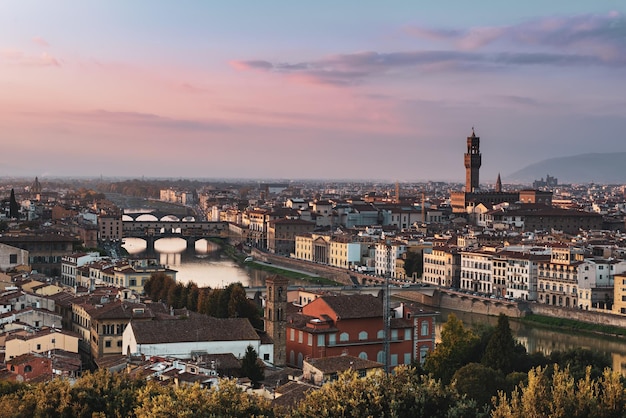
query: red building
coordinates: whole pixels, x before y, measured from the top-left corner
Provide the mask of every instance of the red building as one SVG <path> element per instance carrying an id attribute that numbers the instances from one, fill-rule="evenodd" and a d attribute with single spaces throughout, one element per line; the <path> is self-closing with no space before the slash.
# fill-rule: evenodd
<path id="1" fill-rule="evenodd" d="M 288 312 L 286 341 L 287 365 L 302 368 L 304 359 L 311 359 L 338 356 L 343 354 L 385 363 L 384 346 L 384 334 L 383 301 L 373 296 L 360 294 L 356 295 L 321 296 L 294 312 Z M 413 314 L 408 310 L 404 310 L 391 320 L 390 341 L 390 366 L 409 364 L 416 359 L 421 360 L 426 345 L 431 350 L 434 346 L 434 313 L 422 316 Z M 428 335 L 422 338 L 422 331 L 428 330 Z"/>
<path id="2" fill-rule="evenodd" d="M 51 359 L 42 355 L 34 353 L 27 354 L 24 354 L 9 360 L 6 362 L 8 371 L 12 374 L 15 381 L 22 382 L 45 381 L 52 378 L 52 363 Z"/>

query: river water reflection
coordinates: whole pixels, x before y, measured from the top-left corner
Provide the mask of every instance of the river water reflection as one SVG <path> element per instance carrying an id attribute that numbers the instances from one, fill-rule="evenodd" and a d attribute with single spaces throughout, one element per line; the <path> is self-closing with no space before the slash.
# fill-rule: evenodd
<path id="1" fill-rule="evenodd" d="M 264 286 L 266 277 L 272 273 L 241 266 L 223 254 L 218 245 L 204 240 L 197 241 L 195 250 L 186 250 L 186 241 L 179 238 L 163 238 L 155 241 L 155 253 L 149 254 L 146 250 L 146 242 L 138 238 L 125 238 L 124 248 L 133 256 L 142 256 L 158 258 L 159 263 L 177 271 L 177 280 L 182 283 L 194 282 L 200 287 L 222 288 L 239 281 L 244 286 L 251 287 Z M 298 280 L 289 280 L 293 284 L 301 284 L 306 283 Z"/>
<path id="2" fill-rule="evenodd" d="M 618 370 L 626 377 L 626 340 L 621 338 L 593 335 L 571 331 L 554 330 L 519 322 L 514 320 L 509 320 L 510 326 L 515 338 L 524 345 L 529 353 L 540 352 L 548 356 L 552 351 L 560 351 L 578 348 L 584 348 L 610 355 L 613 369 Z M 487 324 L 495 326 L 497 322 L 497 317 L 456 311 L 441 310 L 441 315 L 438 320 L 437 330 L 437 340 L 441 334 L 441 327 L 450 313 L 454 313 L 467 327 L 476 324 Z"/>

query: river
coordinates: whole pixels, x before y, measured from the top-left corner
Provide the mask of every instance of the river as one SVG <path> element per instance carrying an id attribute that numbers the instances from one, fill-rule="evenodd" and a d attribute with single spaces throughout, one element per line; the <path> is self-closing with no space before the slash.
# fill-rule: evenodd
<path id="1" fill-rule="evenodd" d="M 265 285 L 265 278 L 272 274 L 261 270 L 241 266 L 223 254 L 219 246 L 213 243 L 203 239 L 196 242 L 195 250 L 187 251 L 186 246 L 186 241 L 180 238 L 161 238 L 155 242 L 155 252 L 150 254 L 146 250 L 146 242 L 138 238 L 125 238 L 123 247 L 133 256 L 155 257 L 159 263 L 177 271 L 177 281 L 183 283 L 194 282 L 200 287 L 222 288 L 239 281 L 245 287 L 257 287 Z M 290 283 L 298 285 L 306 285 L 306 281 L 290 279 Z"/>
<path id="2" fill-rule="evenodd" d="M 626 339 L 607 336 L 595 335 L 573 331 L 556 330 L 511 319 L 509 323 L 514 337 L 526 348 L 529 353 L 538 352 L 548 355 L 553 351 L 562 351 L 577 348 L 583 348 L 607 354 L 611 359 L 613 369 L 620 371 L 622 375 L 626 377 Z M 454 313 L 467 326 L 486 323 L 495 326 L 497 322 L 497 317 L 449 310 L 440 310 L 441 314 L 438 320 L 437 331 L 437 338 L 440 337 L 441 328 L 450 313 Z"/>
<path id="3" fill-rule="evenodd" d="M 219 246 L 205 240 L 199 240 L 194 251 L 187 251 L 185 240 L 177 238 L 163 238 L 155 242 L 155 254 L 147 254 L 145 240 L 126 237 L 124 247 L 131 255 L 140 255 L 157 258 L 161 264 L 178 271 L 176 279 L 183 283 L 194 282 L 201 287 L 222 288 L 231 283 L 238 282 L 250 287 L 263 286 L 269 273 L 241 266 L 222 254 Z M 586 348 L 608 354 L 611 358 L 614 370 L 619 370 L 626 377 L 626 340 L 622 339 L 592 335 L 570 331 L 559 331 L 511 320 L 510 323 L 512 331 L 517 340 L 525 346 L 530 353 L 538 351 L 547 354 L 555 350 L 565 350 L 578 347 Z M 496 324 L 497 317 L 454 311 L 454 314 L 468 326 L 481 323 Z M 438 319 L 437 338 L 439 338 L 442 325 L 451 311 L 442 310 Z M 306 285 L 306 282 L 292 283 Z"/>

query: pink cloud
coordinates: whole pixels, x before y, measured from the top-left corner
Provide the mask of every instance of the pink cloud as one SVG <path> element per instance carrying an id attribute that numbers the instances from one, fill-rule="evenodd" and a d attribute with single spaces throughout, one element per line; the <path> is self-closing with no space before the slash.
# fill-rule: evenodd
<path id="1" fill-rule="evenodd" d="M 234 69 L 241 71 L 255 70 L 268 71 L 274 69 L 274 65 L 268 61 L 260 60 L 249 60 L 245 61 L 239 60 L 234 60 L 229 63 Z"/>
<path id="2" fill-rule="evenodd" d="M 48 47 L 50 46 L 48 42 L 42 38 L 38 36 L 32 38 L 32 41 L 38 45 L 44 47 Z"/>
<path id="3" fill-rule="evenodd" d="M 21 51 L 10 49 L 0 50 L 0 62 L 3 62 L 9 65 L 28 67 L 38 67 L 53 66 L 60 67 L 61 65 L 60 61 L 46 52 L 44 52 L 37 56 L 33 55 L 28 55 Z"/>

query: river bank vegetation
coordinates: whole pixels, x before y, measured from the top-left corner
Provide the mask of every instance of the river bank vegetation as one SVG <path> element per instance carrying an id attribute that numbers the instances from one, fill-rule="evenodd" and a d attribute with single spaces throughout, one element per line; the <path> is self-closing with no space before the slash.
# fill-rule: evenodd
<path id="1" fill-rule="evenodd" d="M 541 325 L 550 328 L 556 328 L 575 331 L 583 331 L 592 334 L 604 334 L 614 336 L 626 337 L 626 328 L 602 324 L 595 324 L 573 320 L 571 319 L 532 314 L 518 319 L 519 321 Z"/>

